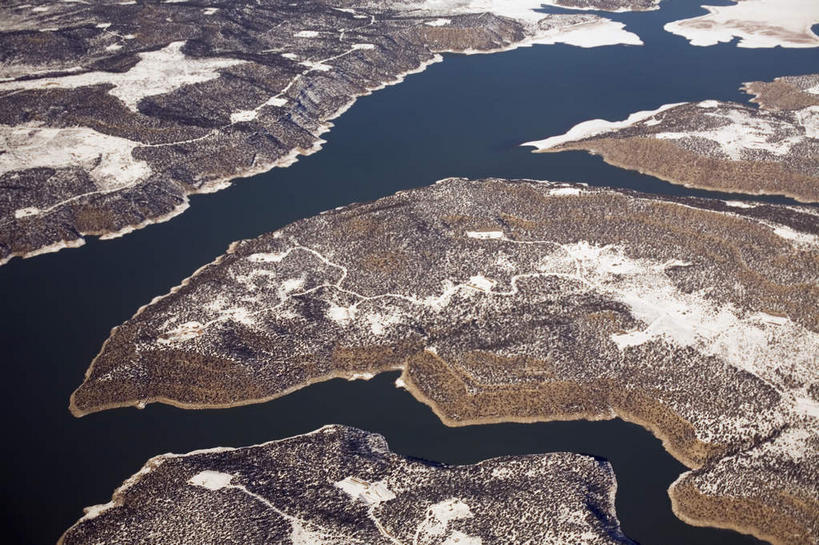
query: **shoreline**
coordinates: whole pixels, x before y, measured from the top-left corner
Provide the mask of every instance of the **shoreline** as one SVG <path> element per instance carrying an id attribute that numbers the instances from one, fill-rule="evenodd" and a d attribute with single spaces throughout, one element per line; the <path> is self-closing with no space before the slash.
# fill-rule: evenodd
<path id="1" fill-rule="evenodd" d="M 114 239 L 154 224 L 164 223 L 186 211 L 190 206 L 190 196 L 214 193 L 232 186 L 236 180 L 252 177 L 269 172 L 276 168 L 285 168 L 294 164 L 302 157 L 307 157 L 321 150 L 326 141 L 320 138 L 334 127 L 332 121 L 340 117 L 360 99 L 388 87 L 402 83 L 408 76 L 424 72 L 430 65 L 445 61 L 443 55 L 472 55 L 501 53 L 536 45 L 567 45 L 575 47 L 588 48 L 607 46 L 640 46 L 644 45 L 637 35 L 626 30 L 625 24 L 602 17 L 597 20 L 578 23 L 564 27 L 559 27 L 551 33 L 541 34 L 525 34 L 521 40 L 494 49 L 437 49 L 433 46 L 428 46 L 429 58 L 421 61 L 415 68 L 400 72 L 393 78 L 372 87 L 367 87 L 359 94 L 353 94 L 350 100 L 323 119 L 318 120 L 318 128 L 312 135 L 314 139 L 309 148 L 295 147 L 272 162 L 252 166 L 240 172 L 206 181 L 201 187 L 191 190 L 179 184 L 183 192 L 182 202 L 166 213 L 152 218 L 146 217 L 143 221 L 114 230 L 96 230 L 88 231 L 76 230 L 80 236 L 73 239 L 64 239 L 33 250 L 10 252 L 8 256 L 0 258 L 1 267 L 16 257 L 27 259 L 42 254 L 85 245 L 85 236 L 96 237 L 100 240 Z M 576 41 L 561 41 L 561 36 L 568 36 L 578 31 L 582 32 L 590 30 L 615 30 L 637 41 L 611 41 L 604 43 L 588 42 L 584 45 Z M 524 21 L 504 16 L 507 19 L 527 29 Z M 151 146 L 140 142 L 134 149 Z M 138 183 L 121 189 L 131 189 L 139 187 Z M 549 18 L 547 13 L 541 20 Z M 59 202 L 55 207 L 62 207 Z"/>
<path id="2" fill-rule="evenodd" d="M 552 535 L 553 519 L 563 523 L 558 529 L 560 535 L 584 538 L 589 532 L 622 545 L 634 544 L 622 530 L 615 503 L 618 480 L 610 463 L 590 455 L 563 451 L 534 454 L 492 456 L 464 464 L 433 463 L 394 451 L 384 435 L 344 424 L 326 424 L 306 432 L 237 447 L 217 447 L 177 453 L 169 452 L 150 457 L 110 493 L 110 501 L 84 507 L 82 516 L 61 533 L 56 544 L 85 543 L 89 537 L 112 539 L 129 521 L 129 515 L 134 512 L 151 517 L 151 498 L 156 499 L 154 482 L 171 491 L 192 485 L 216 492 L 224 488 L 238 488 L 250 496 L 250 504 L 260 501 L 272 510 L 273 525 L 282 517 L 293 523 L 292 543 L 315 544 L 322 533 L 299 533 L 304 526 L 323 527 L 311 519 L 310 504 L 279 509 L 262 492 L 256 493 L 251 486 L 230 482 L 234 479 L 265 485 L 268 481 L 243 475 L 243 468 L 255 469 L 264 476 L 275 476 L 281 471 L 278 462 L 284 457 L 285 466 L 297 471 L 278 476 L 299 487 L 320 492 L 341 489 L 349 495 L 342 498 L 343 503 L 352 500 L 353 508 L 361 500 L 370 505 L 395 500 L 405 489 L 406 468 L 413 468 L 416 478 L 434 474 L 443 476 L 438 483 L 449 490 L 449 499 L 431 506 L 462 510 L 448 519 L 441 517 L 445 530 L 450 519 L 474 518 L 458 492 L 465 490 L 471 501 L 491 496 L 473 487 L 483 482 L 504 484 L 520 476 L 522 497 L 534 497 L 529 492 L 543 492 L 549 501 L 528 509 L 528 520 L 540 512 L 552 515 L 534 524 L 535 534 Z M 323 463 L 331 463 L 323 449 L 306 453 L 301 448 L 315 443 L 352 462 L 351 468 L 328 468 Z M 435 502 L 438 488 L 410 485 L 411 501 Z M 361 512 L 383 536 L 390 537 L 371 508 Z M 335 477 L 322 484 L 321 478 L 304 479 L 304 469 L 326 477 L 329 470 Z M 143 488 L 144 481 L 157 471 L 167 471 Z M 186 527 L 188 535 L 203 532 L 194 520 L 194 527 Z M 500 507 L 506 503 L 504 497 L 492 494 L 492 500 Z M 463 533 L 450 529 L 455 541 L 460 544 Z M 572 516 L 577 511 L 587 514 L 582 523 Z M 478 513 L 480 517 L 502 512 L 492 509 Z M 499 518 L 510 523 L 516 519 L 503 512 Z M 412 512 L 412 521 L 426 513 L 421 510 Z M 360 527 L 351 529 L 349 537 L 359 534 Z M 576 530 L 579 522 L 585 527 L 582 534 Z M 125 537 L 138 540 L 142 532 Z M 374 471 L 382 478 L 377 481 L 370 476 Z M 399 485 L 391 490 L 386 484 L 393 482 Z M 339 522 L 349 524 L 349 517 L 342 517 Z M 227 521 L 231 529 L 236 527 L 234 521 Z M 261 460 L 256 456 L 260 452 L 267 455 Z M 425 525 L 422 520 L 416 539 Z M 299 514 L 289 516 L 294 507 Z M 93 521 L 100 516 L 107 517 L 101 521 Z"/>
<path id="3" fill-rule="evenodd" d="M 590 147 L 583 147 L 581 142 L 576 145 L 568 145 L 555 148 L 534 150 L 530 153 L 558 153 L 568 151 L 582 151 L 594 156 L 599 156 L 605 163 L 618 168 L 635 172 L 653 177 L 671 184 L 689 189 L 694 189 L 718 193 L 745 195 L 750 197 L 761 196 L 785 197 L 793 200 L 800 204 L 811 205 L 819 205 L 819 196 L 814 200 L 807 199 L 797 194 L 784 191 L 779 192 L 773 191 L 759 190 L 755 192 L 739 189 L 704 185 L 688 182 L 684 182 L 648 168 L 637 167 L 626 162 L 622 162 L 612 158 L 606 153 Z"/>
<path id="4" fill-rule="evenodd" d="M 672 446 L 671 442 L 672 436 L 666 433 L 658 426 L 627 411 L 610 405 L 610 414 L 593 413 L 588 411 L 577 413 L 559 413 L 542 416 L 502 416 L 455 420 L 446 415 L 437 403 L 421 391 L 415 384 L 404 369 L 399 379 L 402 383 L 401 387 L 407 390 L 416 400 L 429 407 L 432 411 L 446 426 L 453 427 L 508 423 L 543 423 L 565 421 L 604 421 L 618 419 L 637 425 L 648 431 L 661 442 L 665 451 L 669 453 L 672 457 L 690 469 L 697 469 L 703 466 L 698 464 L 686 453 Z"/>
<path id="5" fill-rule="evenodd" d="M 139 400 L 135 400 L 99 405 L 87 410 L 79 409 L 74 402 L 77 389 L 70 395 L 69 412 L 76 418 L 81 418 L 88 415 L 112 409 L 133 407 L 139 409 L 144 409 L 147 405 L 157 403 L 187 410 L 212 410 L 226 409 L 264 403 L 275 400 L 315 384 L 337 379 L 343 379 L 348 381 L 361 380 L 368 380 L 381 373 L 396 371 L 402 371 L 404 367 L 386 367 L 381 369 L 364 372 L 332 372 L 295 385 L 273 395 L 227 403 L 204 403 L 182 402 L 163 396 L 157 396 Z"/>
<path id="6" fill-rule="evenodd" d="M 401 371 L 400 375 L 395 384 L 395 388 L 404 389 L 418 402 L 428 407 L 445 426 L 453 428 L 480 425 L 510 423 L 526 424 L 555 422 L 620 420 L 639 426 L 659 439 L 665 451 L 689 470 L 680 474 L 667 488 L 673 513 L 680 521 L 693 526 L 717 528 L 731 530 L 769 542 L 773 545 L 794 545 L 765 533 L 758 528 L 716 519 L 703 519 L 688 515 L 676 489 L 678 484 L 690 471 L 703 468 L 708 462 L 697 463 L 691 454 L 674 446 L 674 433 L 668 433 L 660 426 L 622 407 L 610 404 L 610 414 L 587 411 L 578 413 L 558 413 L 540 416 L 498 416 L 456 420 L 446 415 L 438 404 L 419 389 L 409 376 L 407 360 L 403 365 L 391 366 L 365 372 L 332 372 L 296 385 L 274 395 L 228 403 L 209 404 L 180 402 L 160 395 L 146 400 L 135 400 L 95 407 L 89 410 L 80 410 L 74 404 L 73 392 L 69 408 L 73 416 L 80 417 L 110 409 L 130 407 L 143 408 L 148 404 L 159 403 L 182 409 L 198 410 L 223 409 L 265 403 L 285 396 L 314 384 L 336 379 L 355 380 L 368 380 L 383 373 Z M 722 498 L 711 499 L 707 496 L 698 496 L 712 503 Z M 167 453 L 150 458 L 168 457 Z M 707 449 L 708 444 L 696 441 Z"/>
<path id="7" fill-rule="evenodd" d="M 734 531 L 741 534 L 748 535 L 775 545 L 795 545 L 787 541 L 782 540 L 773 534 L 767 534 L 757 527 L 751 526 L 746 526 L 716 519 L 697 518 L 687 515 L 684 508 L 681 504 L 679 494 L 676 490 L 676 486 L 685 474 L 681 474 L 668 488 L 668 495 L 671 501 L 671 508 L 673 513 L 678 519 L 691 526 L 715 528 Z M 697 497 L 715 504 L 717 501 L 707 496 L 701 494 Z M 783 522 L 788 523 L 787 519 L 783 519 Z"/>

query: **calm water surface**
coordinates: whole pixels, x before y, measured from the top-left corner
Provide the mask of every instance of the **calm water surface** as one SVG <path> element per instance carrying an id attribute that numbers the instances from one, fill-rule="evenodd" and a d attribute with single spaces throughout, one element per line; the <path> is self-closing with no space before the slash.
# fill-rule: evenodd
<path id="1" fill-rule="evenodd" d="M 90 241 L 85 247 L 27 260 L 15 260 L 0 269 L 0 351 L 6 374 L 0 386 L 6 441 L 2 453 L 2 518 L 12 542 L 50 544 L 81 515 L 82 506 L 107 502 L 113 489 L 153 455 L 222 445 L 241 446 L 306 432 L 329 423 L 349 424 L 384 434 L 396 452 L 449 463 L 468 463 L 494 456 L 565 450 L 592 454 L 612 460 L 619 482 L 617 507 L 625 532 L 645 545 L 750 544 L 758 541 L 732 532 L 686 526 L 672 516 L 665 489 L 683 469 L 647 431 L 622 421 L 495 425 L 451 429 L 442 425 L 427 408 L 393 387 L 394 373 L 365 382 L 336 381 L 315 385 L 278 401 L 230 410 L 188 411 L 154 405 L 142 411 L 124 408 L 75 420 L 66 410 L 69 396 L 110 331 L 156 295 L 166 292 L 197 268 L 217 257 L 234 240 L 256 236 L 298 219 L 350 202 L 375 199 L 402 189 L 426 185 L 446 176 L 497 176 L 579 181 L 662 193 L 708 195 L 611 167 L 581 152 L 533 155 L 518 143 L 562 133 L 576 123 L 591 118 L 622 119 L 632 112 L 674 102 L 708 99 L 746 100 L 738 88 L 742 82 L 819 71 L 817 50 L 745 50 L 728 45 L 706 48 L 690 47 L 684 39 L 661 31 L 664 22 L 703 13 L 692 0 L 673 0 L 656 13 L 612 15 L 647 42 L 644 47 L 575 48 L 567 46 L 538 46 L 495 55 L 453 56 L 404 82 L 364 98 L 336 122 L 323 151 L 292 166 L 244 180 L 219 194 L 192 198 L 192 209 L 170 222 L 150 227 L 114 241 Z"/>

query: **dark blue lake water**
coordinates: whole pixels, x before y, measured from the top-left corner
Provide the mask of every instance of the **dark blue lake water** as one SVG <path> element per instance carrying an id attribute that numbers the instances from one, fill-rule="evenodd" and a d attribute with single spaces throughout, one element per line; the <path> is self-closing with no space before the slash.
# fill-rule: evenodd
<path id="1" fill-rule="evenodd" d="M 446 176 L 497 176 L 579 181 L 665 193 L 707 195 L 613 167 L 581 152 L 535 155 L 517 144 L 563 132 L 576 123 L 591 118 L 622 119 L 635 110 L 652 109 L 664 103 L 707 99 L 746 100 L 738 88 L 742 82 L 819 71 L 818 50 L 748 50 L 726 45 L 700 49 L 661 29 L 665 22 L 703 13 L 693 0 L 668 0 L 658 12 L 613 15 L 644 39 L 646 46 L 585 49 L 566 46 L 538 46 L 495 55 L 453 56 L 404 82 L 364 98 L 336 122 L 324 150 L 289 167 L 239 181 L 229 190 L 192 199 L 192 208 L 177 219 L 110 241 L 90 240 L 85 247 L 0 266 L 0 351 L 6 378 L 0 384 L 0 408 L 7 437 L 2 452 L 2 518 L 11 543 L 51 543 L 82 514 L 82 506 L 109 501 L 112 490 L 153 455 L 222 445 L 238 447 L 305 432 L 329 423 L 344 423 L 384 434 L 396 452 L 444 462 L 471 463 L 492 456 L 566 450 L 593 454 L 612 460 L 619 482 L 617 509 L 626 533 L 645 545 L 757 544 L 757 540 L 731 532 L 684 525 L 672 515 L 665 489 L 683 469 L 646 430 L 620 421 L 478 426 L 454 429 L 443 426 L 427 408 L 392 386 L 395 374 L 378 377 L 368 383 L 336 381 L 315 385 L 283 399 L 260 405 L 217 411 L 184 411 L 154 404 L 145 410 L 121 409 L 74 420 L 67 410 L 68 398 L 111 329 L 131 316 L 137 309 L 225 251 L 230 242 L 268 232 L 290 222 L 349 202 L 375 199 L 402 189 L 426 185 Z"/>

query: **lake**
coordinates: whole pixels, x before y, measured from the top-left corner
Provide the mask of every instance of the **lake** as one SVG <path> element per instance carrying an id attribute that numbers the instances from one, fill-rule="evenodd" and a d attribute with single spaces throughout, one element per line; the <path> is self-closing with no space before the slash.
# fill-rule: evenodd
<path id="1" fill-rule="evenodd" d="M 67 411 L 68 398 L 111 330 L 143 305 L 225 251 L 230 242 L 267 232 L 300 218 L 355 201 L 370 200 L 449 176 L 500 176 L 575 181 L 671 194 L 716 195 L 668 184 L 651 177 L 614 168 L 582 152 L 534 155 L 519 143 L 562 133 L 580 121 L 593 118 L 622 119 L 632 112 L 674 102 L 709 99 L 747 100 L 738 89 L 742 82 L 819 71 L 817 50 L 743 50 L 728 44 L 700 49 L 661 29 L 665 22 L 704 13 L 693 0 L 672 0 L 655 12 L 611 15 L 643 38 L 646 46 L 583 49 L 566 46 L 537 46 L 494 55 L 453 56 L 404 82 L 363 98 L 337 121 L 322 151 L 291 166 L 237 182 L 229 190 L 193 198 L 190 210 L 169 222 L 149 227 L 113 241 L 90 240 L 86 246 L 28 260 L 16 259 L 0 269 L 0 338 L 7 376 L 0 386 L 7 441 L 2 453 L 4 524 L 13 543 L 51 543 L 82 514 L 82 506 L 107 502 L 113 490 L 153 455 L 208 447 L 247 445 L 307 432 L 329 423 L 347 424 L 384 434 L 395 452 L 448 463 L 471 463 L 487 457 L 564 450 L 587 453 L 612 460 L 618 479 L 617 510 L 626 534 L 644 544 L 747 544 L 759 541 L 732 532 L 684 525 L 671 514 L 666 488 L 684 468 L 663 450 L 660 442 L 643 429 L 620 421 L 498 425 L 447 428 L 409 394 L 393 387 L 394 373 L 365 382 L 330 381 L 269 403 L 225 410 L 185 411 L 155 404 L 142 411 L 121 408 L 75 420 Z"/>

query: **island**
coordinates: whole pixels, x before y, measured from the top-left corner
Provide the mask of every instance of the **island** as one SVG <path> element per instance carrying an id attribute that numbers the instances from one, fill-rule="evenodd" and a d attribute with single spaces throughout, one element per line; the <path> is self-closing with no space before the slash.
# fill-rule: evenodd
<path id="1" fill-rule="evenodd" d="M 86 234 L 109 239 L 180 214 L 188 205 L 188 195 L 224 189 L 233 179 L 292 164 L 297 157 L 320 150 L 323 133 L 356 99 L 441 60 L 440 52 L 487 53 L 533 44 L 566 43 L 584 47 L 620 43 L 640 45 L 639 37 L 622 29 L 625 25 L 590 14 L 547 14 L 534 11 L 539 1 L 494 2 L 451 0 L 342 0 L 233 2 L 140 1 L 62 2 L 54 0 L 6 1 L 0 9 L 0 173 L 0 262 L 83 244 Z"/>
<path id="2" fill-rule="evenodd" d="M 675 513 L 688 523 L 736 529 L 782 545 L 819 544 L 819 367 L 815 364 L 819 348 L 819 213 L 813 208 L 750 202 L 648 194 L 576 184 L 500 179 L 472 180 L 453 178 L 368 203 L 351 205 L 305 219 L 258 238 L 234 243 L 227 252 L 114 329 L 70 401 L 75 416 L 111 408 L 160 402 L 186 408 L 215 408 L 262 402 L 329 378 L 361 379 L 389 370 L 401 370 L 398 383 L 451 426 L 483 423 L 620 418 L 640 424 L 662 439 L 667 450 L 690 469 L 669 489 Z"/>
<path id="3" fill-rule="evenodd" d="M 244 544 L 341 545 L 475 545 L 537 543 L 582 543 L 590 545 L 634 545 L 621 531 L 614 509 L 616 482 L 610 463 L 584 455 L 562 453 L 498 458 L 467 466 L 451 466 L 402 457 L 391 452 L 383 436 L 343 426 L 326 426 L 314 432 L 250 447 L 201 450 L 182 455 L 167 454 L 153 458 L 115 492 L 111 503 L 87 508 L 85 515 L 61 537 L 59 545 L 98 543 L 144 543 L 146 536 L 167 545 L 240 543 Z"/>
<path id="4" fill-rule="evenodd" d="M 793 48 L 808 48 L 819 47 L 819 37 L 812 30 L 813 25 L 819 24 L 819 4 L 814 0 L 735 0 L 733 5 L 721 6 L 703 5 L 709 14 L 668 23 L 663 27 L 667 31 L 684 37 L 694 46 L 710 46 L 738 39 L 737 47 L 752 48 L 784 47 Z"/>
<path id="5" fill-rule="evenodd" d="M 522 144 L 535 147 L 537 152 L 555 152 L 571 150 L 585 150 L 601 156 L 607 162 L 616 166 L 635 170 L 684 186 L 731 193 L 782 195 L 804 202 L 819 202 L 819 74 L 780 78 L 772 82 L 747 82 L 743 89 L 758 95 L 754 100 L 759 106 L 712 100 L 664 105 L 657 109 L 633 113 L 626 120 L 614 122 L 596 119 L 580 123 L 564 134 Z"/>

